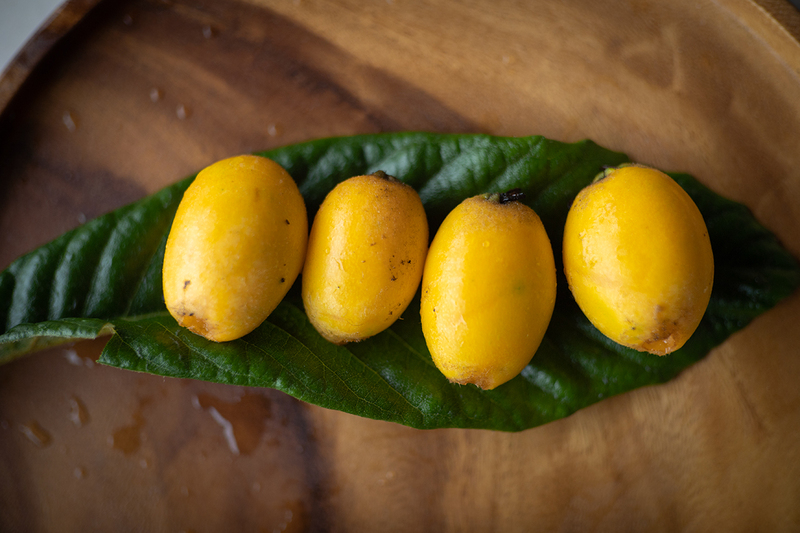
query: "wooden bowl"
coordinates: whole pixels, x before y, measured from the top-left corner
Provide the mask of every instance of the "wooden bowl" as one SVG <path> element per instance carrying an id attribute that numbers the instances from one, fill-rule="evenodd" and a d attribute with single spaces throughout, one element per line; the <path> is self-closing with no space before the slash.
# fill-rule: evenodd
<path id="1" fill-rule="evenodd" d="M 0 267 L 86 220 L 135 200 L 223 157 L 331 135 L 410 130 L 546 136 L 567 142 L 587 138 L 662 169 L 689 172 L 717 192 L 747 205 L 796 257 L 800 249 L 800 14 L 781 0 L 654 1 L 490 1 L 227 0 L 73 0 L 25 48 L 0 81 Z M 795 294 L 745 328 L 673 381 L 608 399 L 558 422 L 517 434 L 462 430 L 419 431 L 309 406 L 276 392 L 162 378 L 97 366 L 102 340 L 42 352 L 0 368 L 0 531 L 707 531 L 797 531 L 800 527 L 800 295 Z"/>

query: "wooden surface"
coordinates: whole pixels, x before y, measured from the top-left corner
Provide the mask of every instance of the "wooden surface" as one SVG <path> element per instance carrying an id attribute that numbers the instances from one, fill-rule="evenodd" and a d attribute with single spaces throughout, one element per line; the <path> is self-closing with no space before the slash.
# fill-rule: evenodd
<path id="1" fill-rule="evenodd" d="M 800 15 L 779 1 L 492 1 L 447 2 L 330 0 L 269 1 L 138 0 L 70 2 L 67 22 L 51 30 L 49 43 L 34 40 L 1 82 L 0 155 L 0 266 L 88 219 L 139 198 L 222 157 L 332 135 L 408 130 L 547 136 L 566 141 L 589 138 L 659 168 L 690 172 L 711 188 L 745 204 L 800 257 Z M 640 389 L 602 402 L 561 421 L 517 434 L 460 430 L 419 431 L 308 406 L 277 392 L 160 378 L 96 366 L 102 340 L 43 352 L 0 368 L 0 530 L 5 531 L 672 531 L 800 531 L 800 295 L 794 294 L 667 385 Z"/>

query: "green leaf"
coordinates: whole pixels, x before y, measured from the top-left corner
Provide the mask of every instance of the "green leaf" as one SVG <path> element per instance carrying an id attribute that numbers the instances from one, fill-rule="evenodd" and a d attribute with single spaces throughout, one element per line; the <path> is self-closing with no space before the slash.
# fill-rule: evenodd
<path id="1" fill-rule="evenodd" d="M 14 262 L 0 277 L 0 363 L 41 347 L 114 332 L 99 361 L 108 365 L 160 375 L 278 389 L 311 404 L 419 428 L 462 427 L 514 431 L 533 427 L 566 416 L 605 397 L 669 380 L 800 286 L 800 267 L 744 206 L 719 197 L 686 174 L 672 175 L 693 198 L 706 219 L 715 255 L 715 283 L 709 308 L 697 332 L 683 348 L 664 358 L 622 348 L 599 333 L 578 310 L 560 273 L 556 309 L 542 345 L 533 360 L 518 377 L 492 391 L 448 383 L 433 364 L 421 332 L 418 297 L 392 328 L 366 341 L 341 347 L 328 343 L 312 328 L 303 311 L 297 284 L 265 323 L 242 339 L 219 345 L 179 327 L 165 309 L 161 293 L 161 266 L 168 228 L 190 177 L 136 203 L 95 219 Z M 464 199 L 477 194 L 521 188 L 545 224 L 559 263 L 563 225 L 572 199 L 605 166 L 626 162 L 628 157 L 602 148 L 588 140 L 568 145 L 540 137 L 502 138 L 479 135 L 448 135 L 401 133 L 322 139 L 262 153 L 283 165 L 297 182 L 307 202 L 310 220 L 334 184 L 355 175 L 384 170 L 418 189 L 434 232 L 450 210 Z"/>

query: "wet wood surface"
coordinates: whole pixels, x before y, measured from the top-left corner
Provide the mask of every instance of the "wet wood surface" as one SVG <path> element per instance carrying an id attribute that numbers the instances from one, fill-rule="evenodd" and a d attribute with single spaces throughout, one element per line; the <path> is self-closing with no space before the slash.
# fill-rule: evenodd
<path id="1" fill-rule="evenodd" d="M 413 130 L 546 136 L 567 142 L 587 138 L 659 168 L 689 172 L 716 191 L 747 205 L 796 257 L 800 254 L 800 14 L 784 2 L 718 1 L 443 2 L 330 0 L 270 1 L 134 0 L 70 2 L 62 17 L 33 40 L 0 82 L 0 266 L 95 216 L 135 200 L 223 157 L 331 135 Z M 518 434 L 468 430 L 420 431 L 309 406 L 278 392 L 155 377 L 96 365 L 102 339 L 38 353 L 0 368 L 0 530 L 5 531 L 717 531 L 797 531 L 800 527 L 800 331 L 800 295 L 795 293 L 671 382 L 608 399 L 565 419 Z"/>

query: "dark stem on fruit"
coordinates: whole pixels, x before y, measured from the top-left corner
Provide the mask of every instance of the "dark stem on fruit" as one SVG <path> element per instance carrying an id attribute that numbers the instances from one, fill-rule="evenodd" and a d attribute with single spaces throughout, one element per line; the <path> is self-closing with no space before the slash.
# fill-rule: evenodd
<path id="1" fill-rule="evenodd" d="M 498 202 L 501 204 L 518 201 L 523 201 L 525 198 L 525 194 L 520 188 L 516 188 L 503 193 L 499 193 L 498 198 Z"/>
<path id="2" fill-rule="evenodd" d="M 398 181 L 397 177 L 392 176 L 381 170 L 378 170 L 374 172 L 373 171 L 372 175 L 378 178 L 383 179 L 389 181 Z"/>

